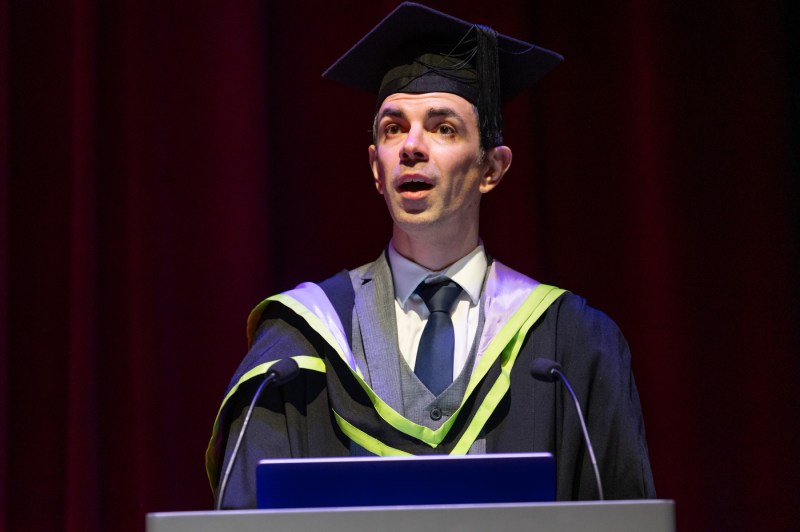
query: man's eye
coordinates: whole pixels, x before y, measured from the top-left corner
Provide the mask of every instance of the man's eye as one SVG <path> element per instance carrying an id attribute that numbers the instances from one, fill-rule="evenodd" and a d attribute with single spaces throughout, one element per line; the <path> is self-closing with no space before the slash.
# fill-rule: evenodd
<path id="1" fill-rule="evenodd" d="M 440 124 L 437 128 L 437 132 L 440 134 L 447 135 L 451 135 L 455 134 L 455 128 L 448 124 Z"/>
<path id="2" fill-rule="evenodd" d="M 384 129 L 384 131 L 385 135 L 389 136 L 397 134 L 401 131 L 399 125 L 395 124 L 388 124 Z"/>

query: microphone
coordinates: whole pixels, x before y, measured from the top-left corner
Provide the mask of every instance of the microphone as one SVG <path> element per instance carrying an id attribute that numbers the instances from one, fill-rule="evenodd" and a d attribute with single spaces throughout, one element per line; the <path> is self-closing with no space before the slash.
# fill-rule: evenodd
<path id="1" fill-rule="evenodd" d="M 593 468 L 599 496 L 599 500 L 604 500 L 603 490 L 600 476 L 594 452 L 579 402 L 575 393 L 564 373 L 560 364 L 553 360 L 542 358 L 535 358 L 532 363 L 530 370 L 531 374 L 535 379 L 546 382 L 554 382 L 559 379 L 568 390 L 572 398 L 577 411 L 584 438 Z"/>
<path id="2" fill-rule="evenodd" d="M 221 510 L 224 497 L 230 475 L 242 441 L 257 401 L 260 395 L 265 388 L 271 384 L 281 386 L 298 376 L 300 371 L 296 362 L 290 358 L 285 358 L 277 361 L 266 371 L 264 379 L 255 393 L 249 406 L 235 445 L 232 452 L 221 482 L 215 510 Z"/>

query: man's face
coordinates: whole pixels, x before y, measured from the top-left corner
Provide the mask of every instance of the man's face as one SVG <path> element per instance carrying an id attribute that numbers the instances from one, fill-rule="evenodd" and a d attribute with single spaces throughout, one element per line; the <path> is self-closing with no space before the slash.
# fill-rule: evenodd
<path id="1" fill-rule="evenodd" d="M 384 197 L 396 228 L 409 234 L 413 233 L 447 237 L 462 228 L 477 226 L 481 194 L 492 189 L 495 184 L 487 175 L 489 165 L 480 160 L 480 138 L 474 106 L 462 97 L 447 93 L 406 94 L 398 93 L 386 98 L 378 111 L 376 144 L 369 148 L 370 157 L 376 188 Z"/>

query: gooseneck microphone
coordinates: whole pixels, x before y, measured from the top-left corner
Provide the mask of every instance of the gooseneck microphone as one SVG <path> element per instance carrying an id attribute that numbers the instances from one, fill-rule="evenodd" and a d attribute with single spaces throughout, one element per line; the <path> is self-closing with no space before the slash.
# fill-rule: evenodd
<path id="1" fill-rule="evenodd" d="M 564 373 L 560 364 L 553 360 L 542 358 L 535 358 L 532 363 L 530 370 L 533 377 L 538 380 L 548 382 L 554 382 L 559 379 L 568 390 L 572 398 L 577 411 L 584 438 L 593 468 L 600 500 L 604 500 L 603 490 L 600 476 L 594 452 L 579 402 L 575 393 Z"/>
<path id="2" fill-rule="evenodd" d="M 228 481 L 242 441 L 257 401 L 260 395 L 265 388 L 271 384 L 280 386 L 290 381 L 298 376 L 300 370 L 296 362 L 290 358 L 284 358 L 276 362 L 266 371 L 264 379 L 255 393 L 246 413 L 243 423 L 220 484 L 215 510 L 221 510 Z"/>

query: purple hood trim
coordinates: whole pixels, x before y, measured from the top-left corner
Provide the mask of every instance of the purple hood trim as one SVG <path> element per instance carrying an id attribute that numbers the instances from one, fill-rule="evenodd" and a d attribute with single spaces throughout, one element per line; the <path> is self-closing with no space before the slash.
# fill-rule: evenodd
<path id="1" fill-rule="evenodd" d="M 475 361 L 476 366 L 489 344 L 511 316 L 516 312 L 531 293 L 540 283 L 522 274 L 511 269 L 497 261 L 493 261 L 488 272 L 482 300 L 483 300 L 485 321 Z"/>
<path id="2" fill-rule="evenodd" d="M 337 313 L 323 290 L 317 284 L 306 282 L 289 291 L 285 292 L 284 295 L 291 297 L 300 303 L 312 313 L 332 335 L 336 343 L 343 355 L 346 362 L 354 371 L 358 371 L 357 365 L 351 349 L 347 341 L 347 336 L 343 329 L 343 326 Z"/>

